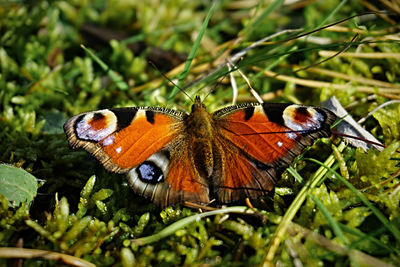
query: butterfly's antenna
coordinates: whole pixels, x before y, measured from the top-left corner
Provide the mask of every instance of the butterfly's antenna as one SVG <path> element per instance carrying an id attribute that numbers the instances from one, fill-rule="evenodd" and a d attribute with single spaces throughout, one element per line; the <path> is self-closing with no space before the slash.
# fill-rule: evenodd
<path id="1" fill-rule="evenodd" d="M 159 70 L 159 69 L 153 62 L 149 60 L 148 63 L 161 75 L 173 85 L 177 88 L 183 93 L 193 102 L 194 102 L 194 101 L 185 90 L 180 87 L 168 77 L 163 73 Z"/>

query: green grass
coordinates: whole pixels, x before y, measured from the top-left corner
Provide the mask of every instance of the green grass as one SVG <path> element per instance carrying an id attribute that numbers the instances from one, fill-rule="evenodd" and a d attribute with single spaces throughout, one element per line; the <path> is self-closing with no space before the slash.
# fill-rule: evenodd
<path id="1" fill-rule="evenodd" d="M 147 200 L 135 195 L 122 175 L 108 173 L 84 151 L 73 151 L 69 148 L 61 126 L 70 117 L 85 111 L 114 107 L 137 106 L 160 106 L 188 110 L 193 102 L 150 65 L 149 59 L 169 78 L 193 98 L 197 94 L 201 96 L 210 112 L 231 104 L 233 95 L 225 60 L 265 37 L 275 36 L 248 51 L 234 63 L 248 78 L 252 86 L 265 101 L 302 103 L 314 106 L 334 95 L 357 121 L 382 104 L 400 98 L 400 46 L 396 37 L 399 33 L 396 16 L 389 14 L 356 16 L 337 25 L 317 31 L 321 27 L 370 10 L 357 1 L 313 1 L 301 7 L 302 1 L 284 7 L 281 1 L 274 1 L 269 5 L 262 2 L 223 1 L 212 6 L 205 2 L 172 0 L 152 5 L 137 1 L 69 1 L 2 2 L 0 9 L 0 162 L 20 167 L 38 179 L 39 187 L 37 194 L 29 193 L 35 199 L 19 203 L 0 195 L 0 247 L 0 264 L 12 264 L 15 258 L 22 258 L 25 266 L 61 264 L 57 259 L 70 263 L 79 257 L 81 264 L 91 263 L 101 266 L 159 265 L 164 266 L 199 265 L 237 266 L 282 264 L 292 266 L 298 261 L 307 266 L 325 265 L 352 266 L 400 265 L 400 207 L 399 172 L 400 105 L 394 102 L 375 112 L 361 125 L 388 147 L 383 151 L 362 151 L 335 140 L 319 140 L 282 174 L 271 196 L 251 201 L 256 209 L 234 206 L 201 213 L 197 210 L 179 205 L 162 210 Z M 233 71 L 238 86 L 238 102 L 256 102 L 245 81 Z M 96 26 L 95 37 L 82 29 L 84 22 Z M 27 175 L 18 171 L 12 183 L 18 187 L 18 178 Z M 108 40 L 109 32 L 118 33 L 118 40 Z M 16 246 L 37 250 L 15 250 Z M 293 38 L 311 32 L 304 38 Z M 387 8 L 376 4 L 379 10 Z M 283 31 L 302 28 L 297 31 Z"/>

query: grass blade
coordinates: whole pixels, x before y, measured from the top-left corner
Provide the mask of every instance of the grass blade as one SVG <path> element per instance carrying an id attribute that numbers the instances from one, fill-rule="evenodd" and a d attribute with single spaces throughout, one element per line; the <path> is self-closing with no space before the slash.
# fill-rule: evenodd
<path id="1" fill-rule="evenodd" d="M 244 29 L 244 31 L 247 31 L 247 36 L 249 36 L 252 32 L 255 29 L 263 22 L 268 15 L 276 9 L 280 7 L 284 2 L 284 0 L 275 0 L 275 1 L 268 5 L 268 6 L 257 18 L 254 22 L 255 23 L 250 24 L 248 28 Z"/>
<path id="2" fill-rule="evenodd" d="M 110 69 L 107 64 L 98 57 L 96 56 L 94 52 L 87 48 L 83 45 L 81 45 L 82 48 L 89 56 L 91 58 L 97 63 L 98 63 L 101 68 L 108 74 L 111 79 L 116 85 L 119 89 L 124 90 L 128 90 L 129 87 L 118 73 Z"/>
<path id="3" fill-rule="evenodd" d="M 180 75 L 177 83 L 172 90 L 172 91 L 169 96 L 169 101 L 173 101 L 172 100 L 179 90 L 181 86 L 182 82 L 186 77 L 189 71 L 190 66 L 200 45 L 202 37 L 203 37 L 208 25 L 208 23 L 214 10 L 216 4 L 214 3 L 213 3 L 210 8 L 204 21 L 201 29 L 196 39 L 188 57 L 186 61 L 185 66 L 183 70 Z"/>
<path id="4" fill-rule="evenodd" d="M 332 229 L 337 237 L 341 240 L 343 244 L 347 246 L 349 244 L 348 243 L 339 225 L 334 219 L 322 202 L 316 197 L 310 193 L 309 195 L 314 202 L 318 207 L 326 218 L 329 224 L 331 225 Z"/>
<path id="5" fill-rule="evenodd" d="M 321 166 L 315 173 L 315 175 L 310 179 L 309 179 L 300 191 L 288 209 L 283 217 L 281 222 L 275 232 L 272 240 L 263 261 L 263 266 L 268 266 L 272 262 L 276 252 L 292 220 L 299 209 L 305 200 L 308 194 L 316 185 L 320 183 L 324 176 L 328 171 L 326 168 Z M 332 166 L 335 160 L 334 156 L 331 154 L 325 162 L 325 166 Z M 338 148 L 339 151 L 343 151 L 345 147 L 345 143 L 341 142 Z"/>
<path id="6" fill-rule="evenodd" d="M 234 207 L 229 207 L 216 210 L 197 214 L 184 218 L 166 227 L 159 232 L 153 235 L 132 240 L 133 243 L 140 246 L 152 243 L 173 234 L 178 230 L 188 225 L 205 217 L 214 215 L 218 214 L 231 213 L 237 213 L 254 214 L 255 212 L 247 207 L 243 206 L 238 206 Z"/>
<path id="7" fill-rule="evenodd" d="M 325 164 L 317 160 L 313 159 L 308 159 L 311 161 L 321 165 L 322 167 L 326 168 L 329 172 L 333 174 L 359 198 L 363 204 L 369 208 L 381 222 L 394 236 L 399 242 L 400 240 L 400 231 L 390 223 L 386 217 L 365 197 L 362 193 L 349 182 L 340 175 L 340 174 L 333 170 Z"/>

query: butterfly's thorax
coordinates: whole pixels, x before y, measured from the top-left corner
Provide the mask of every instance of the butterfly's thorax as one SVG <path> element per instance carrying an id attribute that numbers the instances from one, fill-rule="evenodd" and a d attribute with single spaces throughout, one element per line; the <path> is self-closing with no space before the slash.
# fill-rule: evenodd
<path id="1" fill-rule="evenodd" d="M 213 128 L 212 123 L 213 123 L 211 114 L 207 112 L 204 106 L 201 102 L 196 101 L 192 107 L 192 112 L 187 116 L 185 121 L 187 136 L 190 137 L 189 143 L 190 143 L 192 148 L 193 158 L 197 171 L 201 174 L 208 177 L 211 176 L 214 165 L 213 156 L 212 144 L 213 136 Z"/>
<path id="2" fill-rule="evenodd" d="M 188 133 L 195 138 L 211 138 L 212 136 L 212 119 L 211 114 L 208 113 L 204 107 L 194 104 L 192 108 L 192 112 L 190 113 L 186 119 L 186 128 Z"/>

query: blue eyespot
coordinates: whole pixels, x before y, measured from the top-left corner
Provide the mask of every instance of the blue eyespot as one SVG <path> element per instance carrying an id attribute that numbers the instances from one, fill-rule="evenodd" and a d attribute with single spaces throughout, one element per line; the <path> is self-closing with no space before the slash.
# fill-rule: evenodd
<path id="1" fill-rule="evenodd" d="M 150 161 L 145 161 L 136 168 L 136 171 L 140 180 L 147 183 L 155 184 L 160 182 L 164 179 L 164 175 L 161 169 L 154 162 Z"/>

